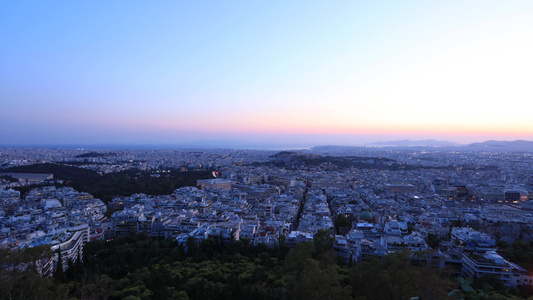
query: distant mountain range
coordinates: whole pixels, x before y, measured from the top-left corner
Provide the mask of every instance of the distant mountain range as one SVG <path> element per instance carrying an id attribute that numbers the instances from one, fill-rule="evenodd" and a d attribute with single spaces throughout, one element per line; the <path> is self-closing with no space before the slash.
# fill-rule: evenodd
<path id="1" fill-rule="evenodd" d="M 447 141 L 440 141 L 432 139 L 422 140 L 413 140 L 403 139 L 405 140 L 389 141 L 382 141 L 366 144 L 369 146 L 387 146 L 406 147 L 417 146 L 438 147 L 450 147 L 461 146 L 461 145 L 453 142 Z"/>
<path id="2" fill-rule="evenodd" d="M 136 145 L 27 145 L 23 146 L 15 145 L 4 146 L 0 145 L 0 148 L 7 147 L 15 148 L 20 147 L 24 148 L 31 147 L 76 149 L 81 148 L 86 150 L 93 149 L 101 150 L 136 149 L 185 149 L 189 150 L 214 149 L 266 150 L 272 151 L 283 150 L 309 150 L 318 151 L 326 155 L 342 151 L 351 151 L 352 148 L 371 147 L 425 147 L 432 148 L 436 147 L 449 149 L 453 151 L 477 151 L 500 152 L 529 152 L 533 153 L 533 141 L 520 140 L 510 141 L 501 141 L 491 140 L 468 144 L 459 144 L 454 142 L 431 139 L 420 140 L 416 140 L 402 139 L 404 140 L 382 141 L 351 146 L 346 145 L 342 146 L 332 144 L 326 145 L 313 146 L 311 141 L 307 144 L 299 143 L 270 143 L 250 142 L 234 140 L 205 140 L 175 144 L 170 144 L 158 145 L 154 144 L 144 145 L 140 144 Z M 86 156 L 93 156 L 94 152 L 91 154 L 83 154 L 79 157 Z M 107 152 L 105 156 L 114 155 L 114 152 Z M 99 157 L 104 154 L 98 154 Z"/>
<path id="3" fill-rule="evenodd" d="M 500 152 L 533 152 L 533 141 L 518 140 L 512 141 L 500 141 L 490 140 L 485 142 L 473 143 L 465 146 L 473 150 L 485 151 Z"/>
<path id="4" fill-rule="evenodd" d="M 459 148 L 460 150 L 475 151 L 505 152 L 533 152 L 533 141 L 518 140 L 512 141 L 501 141 L 491 140 L 464 145 L 447 141 L 440 141 L 432 139 L 424 140 L 406 140 L 388 141 L 383 141 L 366 144 L 367 146 L 398 147 L 446 147 Z"/>

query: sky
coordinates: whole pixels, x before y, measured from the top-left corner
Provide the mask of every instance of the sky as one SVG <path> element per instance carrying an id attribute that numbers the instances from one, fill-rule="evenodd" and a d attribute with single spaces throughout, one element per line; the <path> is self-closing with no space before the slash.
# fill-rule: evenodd
<path id="1" fill-rule="evenodd" d="M 61 1 L 0 1 L 0 145 L 88 145 L 217 143 L 291 145 L 358 145 L 369 142 L 403 139 L 433 139 L 467 143 L 495 139 L 500 140 L 533 139 L 533 1 L 463 1 Z"/>

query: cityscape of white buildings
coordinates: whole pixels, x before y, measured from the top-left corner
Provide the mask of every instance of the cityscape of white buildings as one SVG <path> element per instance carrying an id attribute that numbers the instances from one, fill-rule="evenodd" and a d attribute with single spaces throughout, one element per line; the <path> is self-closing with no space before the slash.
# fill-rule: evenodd
<path id="1" fill-rule="evenodd" d="M 83 191 L 77 191 L 70 187 L 37 186 L 23 197 L 14 188 L 34 183 L 54 180 L 53 174 L 17 176 L 6 171 L 2 175 L 14 177 L 19 180 L 2 180 L 0 194 L 0 248 L 18 248 L 48 245 L 56 252 L 61 251 L 64 262 L 77 259 L 86 243 L 94 239 L 109 240 L 135 232 L 150 236 L 175 239 L 183 243 L 192 238 L 197 241 L 213 237 L 222 241 L 248 239 L 253 244 L 263 243 L 271 247 L 284 243 L 289 246 L 311 240 L 319 230 L 329 230 L 335 238 L 334 250 L 339 256 L 354 263 L 409 249 L 413 257 L 470 277 L 491 275 L 500 278 L 508 287 L 533 283 L 532 274 L 498 254 L 497 241 L 533 240 L 533 153 L 447 152 L 436 149 L 345 148 L 325 147 L 300 153 L 363 158 L 367 165 L 378 163 L 380 167 L 339 167 L 329 162 L 311 165 L 297 162 L 280 166 L 269 163 L 277 151 L 214 150 L 125 150 L 95 151 L 101 154 L 92 157 L 79 156 L 90 151 L 82 149 L 0 149 L 0 166 L 4 168 L 41 163 L 57 163 L 70 164 L 104 174 L 134 168 L 159 174 L 169 169 L 217 169 L 219 178 L 198 181 L 196 187 L 182 187 L 167 195 L 145 195 L 117 196 L 107 204 Z M 384 168 L 381 158 L 386 158 L 401 167 L 395 169 Z M 43 267 L 43 274 L 50 275 L 54 262 Z M 344 226 L 335 229 L 336 220 L 341 217 L 346 220 Z M 432 247 L 427 244 L 430 237 L 443 240 Z"/>

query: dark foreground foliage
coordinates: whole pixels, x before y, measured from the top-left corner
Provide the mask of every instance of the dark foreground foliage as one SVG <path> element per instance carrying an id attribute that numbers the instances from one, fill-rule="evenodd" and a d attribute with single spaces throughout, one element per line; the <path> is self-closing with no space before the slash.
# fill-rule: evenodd
<path id="1" fill-rule="evenodd" d="M 518 240 L 520 241 L 515 241 L 512 245 L 508 245 L 505 241 L 498 241 L 498 248 L 502 249 L 502 253 L 505 257 L 511 261 L 516 263 L 528 270 L 533 270 L 533 241 L 526 242 Z"/>
<path id="2" fill-rule="evenodd" d="M 142 235 L 132 235 L 109 242 L 94 241 L 87 244 L 83 260 L 68 262 L 69 269 L 59 278 L 44 279 L 37 275 L 31 265 L 27 268 L 20 268 L 24 263 L 51 254 L 43 248 L 18 252 L 0 252 L 2 267 L 0 274 L 0 299 L 255 299 L 355 299 L 364 300 L 409 299 L 414 296 L 423 299 L 456 299 L 447 296 L 448 292 L 462 287 L 455 276 L 449 276 L 428 266 L 411 266 L 408 251 L 387 255 L 383 261 L 369 261 L 351 266 L 339 262 L 330 248 L 331 240 L 323 233 L 313 242 L 300 244 L 294 249 L 287 248 L 282 241 L 276 248 L 270 249 L 263 245 L 255 246 L 244 240 L 224 244 L 215 239 L 205 240 L 198 244 L 191 237 L 186 245 L 178 245 L 175 241 L 149 238 Z M 511 291 L 493 282 L 486 293 L 488 298 L 479 298 L 477 291 L 461 292 L 464 299 L 523 299 L 517 291 Z M 473 289 L 483 290 L 491 280 L 478 280 L 472 284 Z"/>

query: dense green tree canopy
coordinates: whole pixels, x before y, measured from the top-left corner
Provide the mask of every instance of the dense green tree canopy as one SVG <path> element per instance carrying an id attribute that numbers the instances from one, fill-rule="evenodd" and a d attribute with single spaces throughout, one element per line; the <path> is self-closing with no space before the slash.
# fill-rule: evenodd
<path id="1" fill-rule="evenodd" d="M 32 262 L 48 258 L 53 254 L 46 248 L 25 249 L 21 251 L 1 251 L 0 256 L 0 299 L 255 299 L 351 299 L 368 300 L 409 299 L 413 297 L 435 300 L 450 299 L 447 295 L 449 291 L 462 289 L 457 279 L 429 266 L 411 265 L 409 251 L 388 254 L 383 260 L 366 261 L 354 265 L 338 264 L 331 246 L 331 234 L 327 231 L 318 233 L 315 242 L 301 243 L 291 250 L 282 243 L 272 250 L 264 245 L 252 246 L 248 240 L 236 241 L 222 244 L 216 239 L 208 239 L 198 243 L 191 238 L 185 246 L 171 240 L 149 238 L 144 235 L 131 235 L 108 242 L 94 241 L 87 244 L 82 259 L 68 262 L 68 268 L 61 280 L 43 278 L 38 275 Z M 525 299 L 531 295 L 527 290 L 510 290 L 489 280 L 473 280 L 472 288 L 481 291 L 485 285 L 493 286 L 486 292 L 490 299 Z"/>

